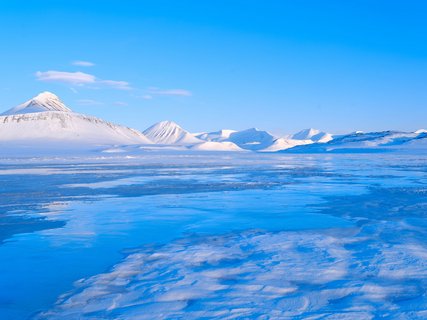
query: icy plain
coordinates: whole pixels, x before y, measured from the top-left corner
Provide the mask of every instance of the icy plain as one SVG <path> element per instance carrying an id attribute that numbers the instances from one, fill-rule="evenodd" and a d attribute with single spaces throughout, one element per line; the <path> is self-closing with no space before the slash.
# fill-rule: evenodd
<path id="1" fill-rule="evenodd" d="M 425 319 L 427 315 L 427 157 L 416 153 L 288 155 L 284 154 L 168 152 L 153 151 L 130 157 L 117 155 L 107 156 L 2 159 L 0 166 L 0 242 L 0 319 L 343 319 Z"/>

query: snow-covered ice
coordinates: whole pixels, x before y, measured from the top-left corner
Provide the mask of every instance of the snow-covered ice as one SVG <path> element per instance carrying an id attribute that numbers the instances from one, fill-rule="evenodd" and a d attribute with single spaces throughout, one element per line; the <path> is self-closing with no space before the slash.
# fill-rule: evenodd
<path id="1" fill-rule="evenodd" d="M 191 151 L 152 151 L 129 157 L 121 152 L 105 153 L 103 157 L 54 157 L 2 159 L 0 164 L 1 196 L 0 295 L 0 319 L 198 319 L 202 318 L 225 319 L 257 318 L 288 319 L 424 319 L 427 311 L 427 225 L 425 221 L 427 202 L 427 162 L 425 157 L 414 153 L 303 155 L 242 152 L 210 154 Z"/>

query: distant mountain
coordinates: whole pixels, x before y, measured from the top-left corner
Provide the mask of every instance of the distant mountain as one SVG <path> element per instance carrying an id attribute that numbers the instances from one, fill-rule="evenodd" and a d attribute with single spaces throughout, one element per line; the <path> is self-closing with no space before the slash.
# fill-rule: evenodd
<path id="1" fill-rule="evenodd" d="M 176 144 L 183 145 L 194 144 L 204 142 L 193 135 L 179 126 L 179 125 L 174 122 L 170 121 L 163 121 L 158 123 L 157 123 L 145 130 L 143 134 L 147 137 L 153 142 L 157 144 L 162 144 L 169 145 Z"/>
<path id="2" fill-rule="evenodd" d="M 139 131 L 129 128 L 111 123 L 95 117 L 75 113 L 70 109 L 54 94 L 47 92 L 43 92 L 32 99 L 20 105 L 5 112 L 0 118 L 0 142 L 15 141 L 27 142 L 36 141 L 44 145 L 56 142 L 73 142 L 77 144 L 150 144 L 151 142 Z M 67 144 L 61 145 L 66 148 Z"/>
<path id="3" fill-rule="evenodd" d="M 213 141 L 217 142 L 224 141 L 228 139 L 229 139 L 230 135 L 236 132 L 236 130 L 221 129 L 223 130 L 215 131 L 216 132 L 203 133 L 196 135 L 196 137 L 202 140 L 209 141 Z"/>
<path id="4" fill-rule="evenodd" d="M 256 151 L 264 149 L 269 147 L 273 144 L 277 137 L 275 137 L 266 131 L 262 131 L 255 128 L 245 130 L 236 132 L 230 134 L 228 140 L 234 143 L 238 146 L 243 149 Z"/>
<path id="5" fill-rule="evenodd" d="M 366 132 L 356 131 L 350 134 L 334 135 L 314 129 L 305 129 L 293 135 L 277 137 L 268 132 L 254 128 L 240 131 L 222 129 L 218 131 L 193 134 L 185 130 L 177 124 L 171 121 L 162 121 L 146 129 L 143 133 L 137 130 L 111 123 L 95 117 L 75 113 L 60 100 L 55 94 L 48 92 L 43 92 L 35 97 L 7 111 L 0 115 L 0 147 L 3 153 L 8 149 L 12 153 L 22 147 L 31 154 L 40 153 L 47 148 L 54 154 L 58 150 L 95 150 L 108 154 L 136 154 L 140 152 L 167 150 L 171 152 L 191 150 L 206 151 L 241 151 L 307 153 L 340 152 L 375 152 L 405 150 L 427 150 L 427 130 L 421 129 L 414 132 L 386 131 L 378 132 Z"/>
<path id="6" fill-rule="evenodd" d="M 333 136 L 329 133 L 320 131 L 316 129 L 311 128 L 309 129 L 305 129 L 297 133 L 292 136 L 292 139 L 297 140 L 311 140 L 315 142 L 327 142 L 332 140 Z"/>
<path id="7" fill-rule="evenodd" d="M 266 152 L 271 152 L 289 149 L 295 147 L 295 146 L 311 144 L 314 142 L 311 140 L 301 140 L 282 138 L 278 138 L 268 147 L 261 150 L 261 151 Z"/>
<path id="8" fill-rule="evenodd" d="M 340 136 L 326 143 L 315 143 L 310 145 L 298 146 L 284 151 L 287 152 L 302 152 L 307 153 L 316 152 L 314 153 L 323 152 L 375 152 L 388 150 L 390 151 L 399 149 L 403 149 L 427 146 L 427 133 L 423 130 L 418 130 L 415 132 L 410 132 L 388 131 L 363 133 L 359 132 Z"/>

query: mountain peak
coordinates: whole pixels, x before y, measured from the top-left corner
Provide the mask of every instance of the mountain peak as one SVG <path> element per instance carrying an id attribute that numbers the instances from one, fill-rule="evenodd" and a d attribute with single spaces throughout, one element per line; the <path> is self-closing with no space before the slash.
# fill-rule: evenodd
<path id="1" fill-rule="evenodd" d="M 320 133 L 320 131 L 316 129 L 310 128 L 306 129 L 304 129 L 293 135 L 292 138 L 296 140 L 308 140 L 312 137 Z"/>
<path id="2" fill-rule="evenodd" d="M 273 144 L 273 143 L 276 138 L 268 132 L 260 130 L 256 128 L 252 128 L 241 131 L 231 133 L 228 140 L 234 143 L 243 149 L 254 150 L 260 150 L 268 147 Z"/>
<path id="3" fill-rule="evenodd" d="M 143 132 L 150 140 L 156 143 L 163 144 L 188 144 L 202 142 L 187 131 L 174 122 L 170 121 L 162 121 L 155 124 L 147 129 Z"/>
<path id="4" fill-rule="evenodd" d="M 177 128 L 181 128 L 178 124 L 172 121 L 168 120 L 163 120 L 165 121 L 161 121 L 154 125 L 158 127 L 163 127 L 163 128 L 167 127 L 172 128 L 172 127 Z"/>
<path id="5" fill-rule="evenodd" d="M 59 97 L 54 94 L 46 91 L 39 94 L 26 102 L 6 111 L 1 115 L 6 115 L 21 114 L 43 112 L 49 111 L 68 112 L 72 112 L 72 110 L 67 107 L 59 98 Z"/>
<path id="6" fill-rule="evenodd" d="M 59 97 L 53 93 L 48 91 L 45 91 L 40 93 L 31 99 L 32 100 L 44 102 L 43 101 L 55 100 L 59 100 Z"/>
<path id="7" fill-rule="evenodd" d="M 323 132 L 319 130 L 311 128 L 307 129 L 305 129 L 297 133 L 292 136 L 292 139 L 297 140 L 311 140 L 317 142 L 327 142 L 333 139 L 332 135 L 326 132 Z"/>

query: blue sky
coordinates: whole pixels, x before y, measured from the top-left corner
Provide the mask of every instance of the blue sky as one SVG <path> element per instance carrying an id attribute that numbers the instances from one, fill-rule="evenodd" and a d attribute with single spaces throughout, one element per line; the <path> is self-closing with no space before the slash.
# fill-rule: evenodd
<path id="1" fill-rule="evenodd" d="M 55 92 L 74 110 L 140 129 L 160 120 L 173 120 L 192 132 L 224 128 L 241 129 L 256 127 L 279 133 L 291 133 L 308 126 L 339 133 L 356 130 L 366 131 L 392 129 L 413 130 L 427 126 L 427 1 L 267 1 L 236 0 L 176 1 L 107 1 L 60 1 L 5 0 L 0 2 L 0 109 L 6 110 L 45 90 Z"/>

